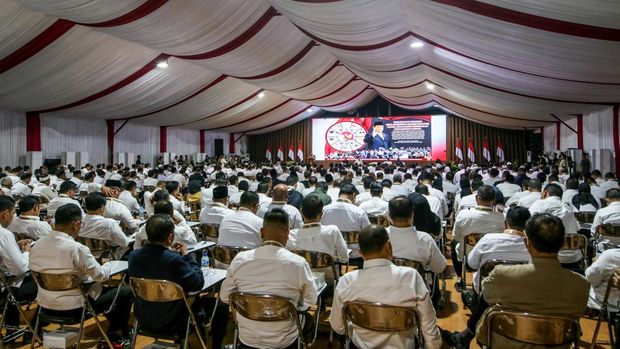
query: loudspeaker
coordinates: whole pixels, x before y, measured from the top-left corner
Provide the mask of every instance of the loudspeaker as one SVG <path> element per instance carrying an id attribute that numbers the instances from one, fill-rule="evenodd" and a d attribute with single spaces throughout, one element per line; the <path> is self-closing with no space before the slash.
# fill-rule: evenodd
<path id="1" fill-rule="evenodd" d="M 214 153 L 216 157 L 218 157 L 224 155 L 224 140 L 222 139 L 214 139 Z"/>

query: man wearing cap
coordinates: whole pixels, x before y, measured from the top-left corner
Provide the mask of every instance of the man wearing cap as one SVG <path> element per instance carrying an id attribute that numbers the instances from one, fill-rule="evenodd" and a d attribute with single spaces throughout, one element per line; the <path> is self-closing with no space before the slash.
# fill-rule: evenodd
<path id="1" fill-rule="evenodd" d="M 31 195 L 39 196 L 46 199 L 48 203 L 57 196 L 57 195 L 50 186 L 51 180 L 49 175 L 46 174 L 39 177 L 39 183 L 35 185 L 32 191 Z"/>
<path id="2" fill-rule="evenodd" d="M 227 207 L 228 203 L 228 187 L 224 186 L 219 186 L 214 188 L 213 189 L 213 196 L 212 201 L 202 208 L 199 218 L 200 222 L 204 224 L 221 224 L 223 218 L 230 214 L 234 212 Z"/>
<path id="3" fill-rule="evenodd" d="M 104 217 L 114 219 L 121 222 L 125 229 L 124 231 L 130 234 L 136 231 L 139 227 L 139 222 L 134 219 L 129 208 L 121 201 L 118 198 L 121 192 L 122 185 L 120 181 L 110 179 L 105 182 L 106 187 L 110 188 L 110 190 L 106 196 L 107 198 L 107 202 L 105 210 Z"/>
<path id="4" fill-rule="evenodd" d="M 392 147 L 392 143 L 391 136 L 383 132 L 384 126 L 382 121 L 375 121 L 373 127 L 373 129 L 368 132 L 363 141 L 368 144 L 368 149 L 377 150 L 381 148 L 388 149 Z"/>

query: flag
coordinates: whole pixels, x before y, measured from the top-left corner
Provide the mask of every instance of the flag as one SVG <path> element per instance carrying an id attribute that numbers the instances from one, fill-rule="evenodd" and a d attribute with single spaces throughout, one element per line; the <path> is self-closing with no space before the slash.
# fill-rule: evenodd
<path id="1" fill-rule="evenodd" d="M 284 161 L 284 156 L 282 144 L 281 146 L 280 144 L 277 152 L 277 157 L 279 160 L 280 161 Z"/>
<path id="2" fill-rule="evenodd" d="M 297 154 L 298 159 L 299 157 L 299 161 L 303 162 L 304 161 L 304 157 L 303 148 L 301 143 L 298 143 Z"/>
<path id="3" fill-rule="evenodd" d="M 295 153 L 294 148 L 292 143 L 291 142 L 290 147 L 288 153 L 288 157 L 293 161 L 295 161 Z"/>
<path id="4" fill-rule="evenodd" d="M 503 163 L 505 160 L 503 143 L 502 143 L 501 139 L 498 138 L 497 140 L 497 144 L 496 153 L 498 159 L 500 163 Z"/>
<path id="5" fill-rule="evenodd" d="M 491 160 L 491 156 L 490 149 L 488 141 L 489 140 L 485 137 L 483 141 L 483 150 L 482 154 L 484 159 L 488 162 L 492 161 Z"/>
<path id="6" fill-rule="evenodd" d="M 272 152 L 271 145 L 268 145 L 266 149 L 265 156 L 266 159 L 271 162 L 272 160 Z"/>
<path id="7" fill-rule="evenodd" d="M 469 160 L 471 163 L 475 163 L 475 151 L 473 143 L 471 139 L 470 139 L 468 143 L 468 147 L 467 156 Z"/>
<path id="8" fill-rule="evenodd" d="M 457 142 L 456 146 L 455 155 L 461 161 L 463 161 L 464 158 L 463 157 L 462 143 L 460 138 L 457 138 Z"/>

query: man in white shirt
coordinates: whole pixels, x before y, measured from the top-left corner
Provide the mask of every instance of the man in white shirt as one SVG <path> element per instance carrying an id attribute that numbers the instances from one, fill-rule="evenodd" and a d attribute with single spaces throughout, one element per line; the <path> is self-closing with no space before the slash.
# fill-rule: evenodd
<path id="1" fill-rule="evenodd" d="M 438 198 L 429 194 L 428 186 L 419 184 L 415 188 L 415 192 L 419 194 L 423 195 L 429 204 L 431 211 L 441 219 L 448 213 L 444 211 L 441 202 Z"/>
<path id="2" fill-rule="evenodd" d="M 402 182 L 402 175 L 396 173 L 393 177 L 393 183 L 391 189 L 396 195 L 402 195 L 406 196 L 410 194 L 410 192 L 409 188 L 403 185 Z"/>
<path id="3" fill-rule="evenodd" d="M 457 214 L 462 210 L 467 209 L 472 209 L 476 207 L 477 203 L 476 199 L 477 191 L 483 184 L 482 180 L 474 179 L 471 183 L 472 194 L 461 197 L 459 201 L 458 199 L 455 204 L 456 208 L 454 213 Z"/>
<path id="4" fill-rule="evenodd" d="M 433 177 L 431 173 L 425 171 L 420 174 L 418 178 L 419 183 L 428 186 L 429 194 L 436 197 L 440 200 L 442 206 L 442 210 L 446 215 L 449 211 L 447 203 L 446 198 L 442 191 L 439 190 L 432 187 Z M 438 216 L 443 219 L 442 215 Z"/>
<path id="5" fill-rule="evenodd" d="M 340 189 L 341 184 L 341 180 L 339 179 L 337 179 L 333 181 L 333 186 L 330 186 L 328 190 L 327 189 L 327 194 L 329 195 L 332 200 L 332 202 L 334 202 L 338 200 Z"/>
<path id="6" fill-rule="evenodd" d="M 278 184 L 273 188 L 272 193 L 272 201 L 268 204 L 260 206 L 256 216 L 264 217 L 265 213 L 275 208 L 280 208 L 284 210 L 288 215 L 289 219 L 289 229 L 299 229 L 303 224 L 303 220 L 301 214 L 298 209 L 291 205 L 287 204 L 288 198 L 288 189 L 286 185 L 282 184 Z"/>
<path id="7" fill-rule="evenodd" d="M 220 225 L 224 217 L 234 212 L 234 211 L 228 208 L 228 188 L 224 186 L 220 186 L 213 189 L 213 198 L 211 202 L 201 209 L 199 220 L 202 224 L 215 224 Z"/>
<path id="8" fill-rule="evenodd" d="M 111 218 L 121 222 L 124 230 L 128 236 L 138 231 L 139 226 L 139 220 L 134 219 L 129 208 L 121 201 L 118 198 L 121 192 L 121 181 L 111 179 L 106 181 L 106 187 L 110 187 L 111 191 L 107 197 L 107 202 L 104 216 L 107 218 Z"/>
<path id="9" fill-rule="evenodd" d="M 335 262 L 343 263 L 347 263 L 349 259 L 346 243 L 338 227 L 334 225 L 322 225 L 321 220 L 323 213 L 323 203 L 319 197 L 315 195 L 307 195 L 302 202 L 302 208 L 301 212 L 305 223 L 301 228 L 290 231 L 289 238 L 287 242 L 286 248 L 290 250 L 305 250 L 326 253 L 333 257 Z M 320 271 L 325 273 L 326 279 L 328 283 L 334 279 L 333 272 L 330 267 Z"/>
<path id="10" fill-rule="evenodd" d="M 370 186 L 374 181 L 372 177 L 368 176 L 367 176 L 363 178 L 362 182 L 364 189 L 365 190 L 357 195 L 356 195 L 354 203 L 358 206 L 362 204 L 364 202 L 368 200 L 373 196 L 370 192 Z"/>
<path id="11" fill-rule="evenodd" d="M 571 207 L 563 204 L 561 200 L 563 193 L 561 188 L 556 184 L 548 184 L 544 190 L 540 200 L 533 203 L 529 210 L 532 215 L 539 213 L 548 213 L 561 219 L 565 230 L 566 235 L 574 234 L 578 233 L 580 226 Z M 559 259 L 563 266 L 570 269 L 580 268 L 579 264 L 582 258 L 584 258 L 579 250 L 561 250 L 559 253 Z"/>
<path id="12" fill-rule="evenodd" d="M 228 303 L 231 292 L 242 292 L 274 295 L 289 298 L 303 312 L 317 302 L 317 290 L 313 281 L 313 275 L 309 265 L 304 258 L 288 251 L 284 247 L 287 243 L 289 233 L 287 213 L 277 208 L 266 213 L 264 225 L 260 232 L 262 242 L 257 248 L 237 254 L 233 260 L 227 272 L 227 276 L 221 287 L 220 298 L 224 303 Z M 254 348 L 297 348 L 298 331 L 294 321 L 259 322 L 248 319 L 237 313 L 236 318 L 238 323 L 240 340 L 243 345 Z M 309 316 L 305 316 L 304 327 L 308 328 L 311 322 Z M 257 205 L 259 198 L 254 196 Z M 244 205 L 244 196 L 241 203 Z"/>
<path id="13" fill-rule="evenodd" d="M 175 181 L 168 181 L 166 184 L 166 189 L 170 195 L 170 201 L 173 205 L 174 209 L 181 214 L 184 214 L 186 210 L 186 206 L 181 193 L 179 184 Z"/>
<path id="14" fill-rule="evenodd" d="M 169 215 L 175 225 L 174 232 L 175 236 L 174 239 L 174 243 L 181 243 L 190 248 L 194 247 L 197 243 L 197 239 L 195 234 L 186 221 L 180 214 L 172 208 L 172 203 L 166 200 L 160 200 L 154 204 L 154 214 Z M 146 229 L 146 224 L 143 224 L 135 237 L 134 250 L 142 247 L 148 240 Z"/>
<path id="15" fill-rule="evenodd" d="M 596 213 L 593 219 L 593 222 L 591 227 L 591 231 L 594 236 L 598 227 L 602 224 L 620 224 L 620 189 L 616 188 L 607 191 L 606 199 L 608 203 L 606 207 L 599 209 Z M 616 244 L 620 244 L 620 239 L 612 237 L 605 238 L 610 242 Z"/>
<path id="16" fill-rule="evenodd" d="M 146 218 L 150 217 L 153 213 L 153 204 L 154 206 L 153 197 L 154 193 L 161 190 L 165 189 L 165 182 L 161 181 L 158 181 L 154 178 L 149 178 L 144 179 L 144 186 L 146 189 L 143 195 L 144 206 L 144 210 Z"/>
<path id="17" fill-rule="evenodd" d="M 257 187 L 257 188 L 256 192 L 259 198 L 259 206 L 265 205 L 269 204 L 272 200 L 272 198 L 268 196 L 269 191 L 269 187 L 268 183 L 259 183 Z"/>
<path id="18" fill-rule="evenodd" d="M 73 240 L 78 236 L 82 223 L 82 210 L 71 204 L 67 204 L 58 208 L 55 217 L 55 229 L 51 234 L 40 239 L 32 248 L 29 258 L 31 270 L 41 273 L 62 274 L 68 273 L 73 274 L 84 282 L 102 282 L 108 280 L 111 274 L 111 263 L 100 265 L 87 247 Z M 76 289 L 65 291 L 49 291 L 39 288 L 37 298 L 39 306 L 54 311 L 80 314 L 83 301 L 80 291 Z M 116 306 L 109 312 L 104 314 L 109 321 L 108 334 L 115 336 L 127 336 L 128 321 L 133 301 L 133 296 L 129 286 L 122 286 L 116 298 Z M 103 287 L 99 284 L 93 284 L 89 290 L 89 296 L 96 311 L 100 313 L 109 308 L 115 298 L 117 292 L 116 288 Z"/>
<path id="19" fill-rule="evenodd" d="M 119 196 L 118 199 L 122 202 L 129 208 L 132 213 L 140 214 L 142 211 L 142 209 L 138 202 L 136 198 L 137 196 L 137 186 L 136 182 L 132 181 L 125 182 L 125 190 L 122 191 Z"/>
<path id="20" fill-rule="evenodd" d="M 452 172 L 448 172 L 447 174 L 446 172 L 445 178 L 442 183 L 442 186 L 444 195 L 453 194 L 451 195 L 456 196 L 456 194 L 459 188 L 454 184 L 453 185 L 454 175 Z"/>
<path id="21" fill-rule="evenodd" d="M 79 208 L 81 208 L 81 204 L 76 200 L 74 199 L 77 190 L 77 186 L 73 182 L 69 181 L 64 181 L 59 187 L 58 191 L 59 195 L 55 198 L 49 202 L 47 209 L 47 216 L 53 218 L 55 214 L 56 209 L 61 206 L 70 203 L 75 205 Z"/>
<path id="22" fill-rule="evenodd" d="M 308 180 L 309 187 L 304 189 L 302 192 L 302 194 L 304 197 L 316 190 L 316 185 L 318 182 L 318 180 L 316 176 L 310 176 Z"/>
<path id="23" fill-rule="evenodd" d="M 11 194 L 14 198 L 15 196 L 24 197 L 30 195 L 32 188 L 30 187 L 30 183 L 33 175 L 29 172 L 24 172 L 20 174 L 20 179 L 18 182 L 14 183 L 11 189 Z"/>
<path id="24" fill-rule="evenodd" d="M 479 268 L 486 263 L 494 259 L 518 262 L 527 262 L 531 259 L 524 242 L 525 235 L 524 231 L 526 221 L 532 216 L 527 208 L 517 206 L 508 210 L 505 223 L 506 228 L 502 234 L 486 234 L 474 247 L 468 255 L 467 265 L 475 270 L 473 284 L 475 293 L 480 295 L 479 284 Z"/>
<path id="25" fill-rule="evenodd" d="M 426 232 L 419 231 L 413 226 L 414 216 L 413 205 L 411 201 L 408 197 L 398 197 L 393 199 L 389 203 L 389 216 L 391 220 L 391 225 L 388 229 L 388 232 L 393 251 L 393 256 L 413 260 L 422 263 L 425 268 L 436 274 L 443 272 L 446 266 L 446 262 L 445 258 L 432 237 Z"/>
<path id="26" fill-rule="evenodd" d="M 380 183 L 375 181 L 370 184 L 370 192 L 371 198 L 360 203 L 358 206 L 366 212 L 368 216 L 386 215 L 388 211 L 388 202 L 382 199 L 383 193 L 383 187 Z"/>
<path id="27" fill-rule="evenodd" d="M 22 277 L 29 269 L 28 261 L 31 244 L 31 240 L 22 240 L 17 243 L 13 233 L 5 228 L 9 227 L 14 219 L 15 207 L 15 201 L 10 197 L 6 195 L 0 195 L 0 271 L 10 277 Z M 16 298 L 21 301 L 26 300 L 32 301 L 36 298 L 37 292 L 37 285 L 31 277 L 25 277 L 22 281 L 18 281 L 12 284 L 12 290 Z M 5 321 L 5 325 L 18 326 L 20 322 L 18 310 L 11 304 L 7 310 Z"/>
<path id="28" fill-rule="evenodd" d="M 129 244 L 129 240 L 116 220 L 104 217 L 107 200 L 102 194 L 95 192 L 87 195 L 85 202 L 87 213 L 82 222 L 83 226 L 79 233 L 80 237 L 106 241 L 110 247 L 114 248 L 114 258 L 119 259 L 127 251 Z"/>
<path id="29" fill-rule="evenodd" d="M 239 205 L 241 195 L 245 192 L 249 190 L 249 184 L 247 180 L 241 180 L 238 185 L 238 189 L 235 193 L 229 194 L 229 199 L 230 203 L 235 205 Z"/>
<path id="30" fill-rule="evenodd" d="M 607 193 L 610 189 L 614 189 L 619 187 L 618 182 L 616 179 L 615 175 L 613 172 L 609 172 L 605 174 L 605 181 L 600 184 L 601 190 L 605 193 Z"/>
<path id="31" fill-rule="evenodd" d="M 532 179 L 528 181 L 528 191 L 526 195 L 520 196 L 516 202 L 516 206 L 524 207 L 529 209 L 532 205 L 536 201 L 540 200 L 541 196 L 542 185 L 539 179 Z"/>
<path id="32" fill-rule="evenodd" d="M 484 185 L 477 190 L 476 197 L 477 205 L 474 209 L 462 210 L 456 215 L 453 231 L 452 251 L 451 255 L 454 267 L 457 272 L 457 289 L 463 288 L 460 272 L 462 269 L 462 262 L 465 249 L 464 243 L 465 236 L 476 233 L 478 234 L 501 233 L 504 229 L 504 217 L 502 213 L 492 211 L 495 200 L 495 191 L 492 186 Z M 469 251 L 472 248 L 468 246 Z"/>
<path id="33" fill-rule="evenodd" d="M 213 196 L 213 189 L 218 186 L 227 186 L 226 182 L 225 177 L 221 179 L 217 179 L 212 183 L 210 187 L 201 189 L 201 207 L 203 207 L 207 205 L 211 200 Z M 215 176 L 220 177 L 224 176 L 224 174 L 223 173 L 219 173 Z"/>
<path id="34" fill-rule="evenodd" d="M 585 275 L 591 285 L 588 302 L 588 308 L 600 310 L 604 300 L 607 286 L 613 276 L 615 271 L 620 267 L 620 248 L 612 248 L 604 251 L 585 271 Z M 620 303 L 620 291 L 616 288 L 612 287 L 607 301 L 609 309 L 612 313 L 616 313 L 620 311 L 619 305 Z"/>
<path id="35" fill-rule="evenodd" d="M 263 219 L 256 215 L 259 199 L 257 194 L 252 192 L 246 192 L 241 196 L 239 209 L 224 217 L 221 222 L 219 230 L 218 245 L 231 246 L 250 248 L 254 248 L 262 244 L 260 232 L 263 225 Z"/>
<path id="36" fill-rule="evenodd" d="M 441 348 L 442 343 L 435 312 L 431 302 L 430 293 L 427 289 L 424 280 L 415 269 L 406 267 L 399 267 L 392 264 L 390 260 L 393 254 L 392 247 L 387 233 L 384 227 L 376 225 L 370 225 L 362 230 L 359 237 L 361 253 L 364 258 L 364 269 L 352 271 L 341 277 L 336 288 L 330 318 L 330 325 L 336 333 L 343 334 L 346 326 L 351 326 L 344 321 L 342 310 L 345 303 L 352 301 L 376 302 L 389 305 L 413 307 L 417 309 L 420 314 L 421 334 L 424 339 L 426 349 Z M 353 325 L 350 329 L 352 343 L 359 349 L 382 348 L 408 348 L 413 347 L 413 341 L 412 332 L 384 333 L 365 330 Z"/>
<path id="37" fill-rule="evenodd" d="M 7 228 L 7 229 L 13 233 L 18 233 L 27 234 L 31 240 L 37 240 L 42 237 L 48 235 L 52 230 L 51 226 L 45 221 L 40 221 L 40 202 L 38 197 L 31 195 L 22 198 L 19 202 L 20 215 L 15 217 Z"/>
<path id="38" fill-rule="evenodd" d="M 572 198 L 576 195 L 578 194 L 578 189 L 579 183 L 578 179 L 574 178 L 569 178 L 566 182 L 566 189 L 563 193 L 562 197 L 562 201 L 565 205 L 572 206 Z"/>
<path id="39" fill-rule="evenodd" d="M 501 183 L 497 184 L 497 188 L 501 191 L 505 198 L 507 199 L 511 197 L 516 193 L 521 191 L 521 187 L 518 185 L 514 183 L 514 176 L 510 174 L 506 174 L 505 176 L 505 180 Z"/>
<path id="40" fill-rule="evenodd" d="M 13 183 L 11 178 L 7 176 L 8 177 L 3 177 L 0 181 L 0 185 L 2 190 L 2 194 L 6 196 L 12 197 L 11 190 Z"/>
<path id="41" fill-rule="evenodd" d="M 57 196 L 56 192 L 50 187 L 50 177 L 46 175 L 39 178 L 39 182 L 34 187 L 31 194 L 37 196 L 44 198 L 46 203 L 48 203 Z"/>
<path id="42" fill-rule="evenodd" d="M 498 178 L 499 174 L 499 170 L 496 168 L 491 168 L 487 177 L 483 179 L 484 186 L 485 185 L 494 186 L 495 182 L 499 181 L 500 179 Z"/>

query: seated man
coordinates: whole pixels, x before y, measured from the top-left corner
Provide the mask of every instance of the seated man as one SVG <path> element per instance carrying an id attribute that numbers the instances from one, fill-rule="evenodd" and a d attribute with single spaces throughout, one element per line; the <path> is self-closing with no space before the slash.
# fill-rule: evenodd
<path id="1" fill-rule="evenodd" d="M 170 216 L 175 225 L 174 232 L 175 234 L 174 243 L 182 243 L 186 246 L 193 247 L 197 244 L 197 239 L 195 234 L 184 219 L 180 219 L 175 215 L 179 213 L 173 209 L 173 204 L 165 200 L 159 200 L 154 206 L 154 214 L 162 214 Z M 135 236 L 134 249 L 139 249 L 147 242 L 148 238 L 146 230 L 146 225 L 142 225 L 139 231 Z"/>
<path id="2" fill-rule="evenodd" d="M 119 195 L 118 199 L 122 202 L 129 208 L 132 213 L 137 214 L 142 214 L 143 210 L 136 199 L 138 195 L 136 182 L 130 180 L 126 182 L 124 186 L 124 190 Z"/>
<path id="3" fill-rule="evenodd" d="M 59 187 L 58 191 L 59 195 L 48 203 L 47 212 L 47 216 L 53 218 L 55 214 L 57 208 L 68 203 L 74 204 L 79 208 L 81 208 L 81 205 L 79 201 L 75 200 L 75 196 L 77 192 L 77 187 L 75 183 L 70 181 L 64 181 Z"/>
<path id="4" fill-rule="evenodd" d="M 84 283 L 95 283 L 90 287 L 89 296 L 96 311 L 101 313 L 110 308 L 117 292 L 117 287 L 103 287 L 98 283 L 110 279 L 111 267 L 110 263 L 99 264 L 88 248 L 74 240 L 79 234 L 82 223 L 82 210 L 75 205 L 71 204 L 65 204 L 57 209 L 55 217 L 55 228 L 49 235 L 39 239 L 32 248 L 29 259 L 31 270 L 42 273 L 59 274 L 74 274 Z M 38 305 L 53 313 L 66 314 L 81 313 L 83 301 L 80 291 L 76 289 L 65 291 L 49 291 L 39 288 L 37 296 Z M 129 286 L 122 286 L 117 298 L 115 307 L 105 315 L 109 322 L 108 333 L 113 341 L 120 336 L 127 338 L 128 334 L 127 329 L 129 317 L 133 301 L 133 296 Z"/>
<path id="5" fill-rule="evenodd" d="M 364 259 L 364 269 L 352 271 L 344 275 L 337 284 L 331 311 L 330 322 L 333 330 L 339 334 L 344 334 L 346 324 L 342 316 L 342 309 L 345 303 L 351 301 L 379 302 L 388 305 L 414 307 L 419 311 L 423 337 L 425 342 L 425 348 L 440 348 L 442 343 L 436 317 L 435 311 L 431 303 L 430 294 L 423 279 L 415 269 L 393 265 L 390 260 L 393 254 L 388 234 L 384 227 L 377 225 L 371 225 L 364 228 L 359 235 L 359 242 L 361 253 Z M 389 333 L 372 332 L 353 326 L 351 338 L 354 345 L 359 349 L 374 348 L 413 348 L 413 340 L 411 332 Z"/>
<path id="6" fill-rule="evenodd" d="M 531 179 L 528 183 L 529 193 L 521 197 L 516 201 L 516 205 L 521 207 L 530 208 L 532 204 L 541 198 L 541 193 L 542 185 L 539 179 Z"/>
<path id="7" fill-rule="evenodd" d="M 310 194 L 305 196 L 302 202 L 302 212 L 303 218 L 306 223 L 299 229 L 291 230 L 286 248 L 290 250 L 296 250 L 296 249 L 326 253 L 332 256 L 336 262 L 344 263 L 348 262 L 349 258 L 346 244 L 338 227 L 334 225 L 322 225 L 321 221 L 323 206 L 322 200 L 314 194 Z M 333 281 L 334 277 L 333 272 L 330 267 L 325 270 L 319 270 L 325 273 L 326 280 Z"/>
<path id="8" fill-rule="evenodd" d="M 129 268 L 128 272 L 130 277 L 164 280 L 174 282 L 181 286 L 186 293 L 202 291 L 204 283 L 204 275 L 194 254 L 188 254 L 186 245 L 180 242 L 175 242 L 175 226 L 170 214 L 155 214 L 146 222 L 146 233 L 148 241 L 141 249 L 133 251 L 129 257 Z M 138 298 L 135 302 L 134 310 L 139 322 L 140 328 L 156 333 L 184 333 L 186 328 L 188 315 L 183 301 L 178 301 L 171 303 L 152 303 L 143 301 Z M 214 348 L 221 348 L 221 344 L 226 332 L 228 310 L 226 306 L 222 306 L 217 309 L 212 331 Z M 212 313 L 202 307 L 209 302 L 194 302 L 193 309 L 199 322 L 204 323 L 207 315 Z M 214 307 L 214 302 L 210 302 L 210 308 Z"/>
<path id="9" fill-rule="evenodd" d="M 620 268 L 620 248 L 607 249 L 597 258 L 595 262 L 586 269 L 585 275 L 591 286 L 589 294 L 588 305 L 589 308 L 600 310 L 604 299 L 608 282 L 614 274 L 614 271 Z M 611 313 L 616 313 L 620 311 L 619 303 L 620 295 L 618 289 L 612 288 L 608 300 L 608 307 Z"/>
<path id="10" fill-rule="evenodd" d="M 17 242 L 13 233 L 6 229 L 14 219 L 15 207 L 15 202 L 9 195 L 0 195 L 0 271 L 11 278 L 15 277 L 19 278 L 29 271 L 28 263 L 31 240 L 24 240 Z M 26 277 L 25 279 L 16 281 L 11 287 L 13 292 L 18 301 L 28 300 L 32 301 L 36 298 L 37 292 L 36 284 L 31 277 Z M 18 310 L 13 306 L 9 306 L 7 310 L 5 321 L 6 325 L 13 326 L 18 326 L 21 320 L 18 315 Z M 21 200 L 28 198 L 27 196 Z"/>
<path id="11" fill-rule="evenodd" d="M 19 201 L 20 214 L 12 220 L 11 224 L 6 228 L 13 233 L 25 233 L 33 240 L 37 240 L 42 237 L 48 235 L 52 230 L 51 226 L 45 221 L 40 221 L 40 202 L 38 197 L 30 195 L 23 198 Z"/>
<path id="12" fill-rule="evenodd" d="M 383 193 L 383 187 L 380 182 L 373 181 L 369 186 L 369 192 L 371 196 L 368 200 L 363 201 L 359 203 L 359 207 L 365 211 L 369 216 L 375 215 L 386 215 L 388 211 L 388 203 L 382 199 Z M 356 197 L 357 199 L 361 194 Z"/>
<path id="13" fill-rule="evenodd" d="M 609 190 L 606 194 L 607 206 L 598 210 L 593 219 L 591 230 L 593 236 L 599 226 L 603 224 L 620 224 L 620 189 L 615 188 Z M 612 237 L 605 237 L 605 239 L 612 243 L 620 246 L 620 239 Z"/>
<path id="14" fill-rule="evenodd" d="M 116 220 L 104 217 L 107 200 L 101 193 L 94 192 L 87 195 L 85 199 L 85 204 L 87 212 L 83 219 L 83 226 L 80 231 L 79 236 L 81 237 L 106 241 L 109 246 L 114 249 L 114 259 L 120 259 L 127 250 L 129 245 L 129 240 Z"/>
<path id="15" fill-rule="evenodd" d="M 444 214 L 442 207 L 441 201 L 436 197 L 429 194 L 428 186 L 419 184 L 415 187 L 414 191 L 424 196 L 424 198 L 428 201 L 430 208 L 432 212 L 443 220 Z"/>
<path id="16" fill-rule="evenodd" d="M 220 245 L 241 247 L 250 248 L 254 248 L 261 245 L 260 231 L 263 226 L 263 219 L 256 215 L 259 199 L 257 194 L 253 192 L 246 192 L 241 196 L 239 209 L 235 211 L 223 218 L 220 225 L 218 243 Z"/>
<path id="17" fill-rule="evenodd" d="M 462 260 L 465 251 L 464 240 L 467 235 L 476 233 L 480 234 L 497 233 L 501 233 L 504 229 L 504 217 L 502 213 L 492 211 L 495 200 L 495 191 L 492 186 L 484 185 L 479 188 L 475 194 L 477 205 L 474 209 L 468 209 L 462 210 L 456 215 L 453 231 L 452 251 L 451 255 L 454 267 L 457 272 L 457 290 L 463 288 L 460 272 L 462 269 Z"/>
<path id="18" fill-rule="evenodd" d="M 287 213 L 277 208 L 265 213 L 264 225 L 261 231 L 262 245 L 252 250 L 237 254 L 228 270 L 226 278 L 221 287 L 220 298 L 224 303 L 228 303 L 230 294 L 236 291 L 254 293 L 271 294 L 289 298 L 297 305 L 298 309 L 304 311 L 317 302 L 317 292 L 310 267 L 304 258 L 287 251 L 284 247 L 287 243 L 289 233 Z M 247 319 L 237 313 L 237 318 L 241 348 L 297 348 L 298 332 L 294 321 L 268 322 L 259 322 Z M 309 317 L 305 316 L 306 321 L 304 327 L 308 328 L 310 323 Z"/>
<path id="19" fill-rule="evenodd" d="M 111 189 L 110 193 L 105 196 L 107 196 L 107 200 L 105 212 L 105 217 L 114 219 L 121 222 L 123 226 L 123 230 L 129 235 L 135 233 L 139 227 L 139 221 L 133 218 L 132 214 L 128 206 L 118 199 L 121 192 L 122 183 L 118 180 L 114 180 L 110 179 L 106 181 L 106 186 Z"/>
<path id="20" fill-rule="evenodd" d="M 497 304 L 507 308 L 530 313 L 562 315 L 578 318 L 585 312 L 590 285 L 584 277 L 562 267 L 558 260 L 558 254 L 564 242 L 565 231 L 561 219 L 549 214 L 535 214 L 527 222 L 525 228 L 526 237 L 524 241 L 531 258 L 531 264 L 497 266 L 482 283 L 482 297 L 479 304 L 467 322 L 467 329 L 459 333 L 448 334 L 444 332 L 446 341 L 455 348 L 467 348 L 475 334 L 480 343 L 487 345 L 487 335 L 486 311 L 490 305 Z M 523 344 L 517 344 L 507 338 L 493 334 L 494 348 L 523 348 Z"/>
<path id="21" fill-rule="evenodd" d="M 524 243 L 525 234 L 524 230 L 526 222 L 531 216 L 527 208 L 517 206 L 510 209 L 506 215 L 505 228 L 506 228 L 502 234 L 486 234 L 471 251 L 468 255 L 468 266 L 475 270 L 473 284 L 475 293 L 479 294 L 479 270 L 482 265 L 494 259 L 519 262 L 526 262 L 530 261 L 530 256 Z"/>
<path id="22" fill-rule="evenodd" d="M 303 224 L 303 220 L 301 214 L 297 208 L 291 205 L 287 204 L 288 198 L 288 189 L 286 185 L 282 184 L 278 184 L 273 188 L 272 193 L 272 200 L 270 203 L 260 206 L 256 216 L 263 218 L 266 212 L 267 212 L 274 208 L 280 208 L 284 210 L 288 214 L 289 218 L 289 229 L 299 229 Z"/>
<path id="23" fill-rule="evenodd" d="M 222 219 L 229 214 L 233 213 L 233 210 L 229 209 L 227 205 L 228 203 L 228 188 L 225 186 L 218 186 L 213 189 L 213 194 L 212 201 L 208 202 L 201 210 L 199 220 L 202 224 L 221 224 Z"/>
<path id="24" fill-rule="evenodd" d="M 392 199 L 389 203 L 389 215 L 392 222 L 388 230 L 389 236 L 393 250 L 393 257 L 405 258 L 419 262 L 427 269 L 436 274 L 443 272 L 446 266 L 446 262 L 445 258 L 437 246 L 434 239 L 427 233 L 422 231 L 417 231 L 413 224 L 414 218 L 413 205 L 408 197 L 403 196 Z"/>
<path id="25" fill-rule="evenodd" d="M 47 204 L 53 199 L 57 197 L 56 193 L 50 186 L 51 178 L 47 174 L 43 174 L 38 179 L 39 183 L 35 184 L 33 189 L 31 195 L 38 196 L 45 199 Z"/>

